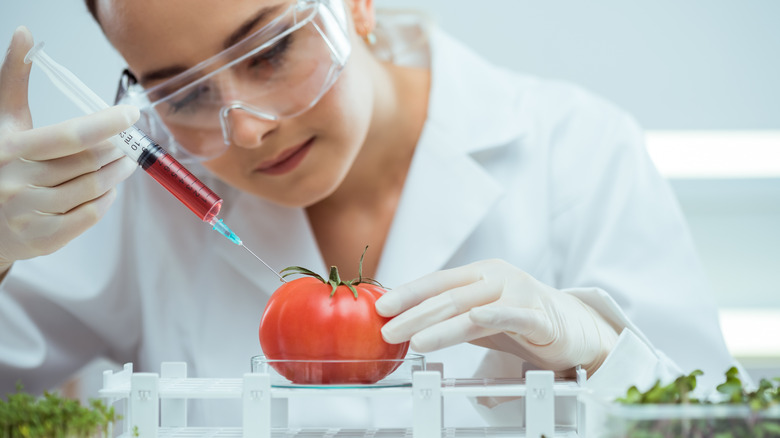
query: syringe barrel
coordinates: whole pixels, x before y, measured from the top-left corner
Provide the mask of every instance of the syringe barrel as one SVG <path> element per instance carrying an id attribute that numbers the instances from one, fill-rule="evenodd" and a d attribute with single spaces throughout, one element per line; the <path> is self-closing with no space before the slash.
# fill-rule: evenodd
<path id="1" fill-rule="evenodd" d="M 141 154 L 138 160 L 138 165 L 183 203 L 202 220 L 211 223 L 213 218 L 217 217 L 222 205 L 223 200 L 169 154 L 164 151 L 159 145 L 150 141 Z"/>
<path id="2" fill-rule="evenodd" d="M 169 154 L 141 131 L 134 126 L 131 127 L 110 139 L 110 141 L 138 164 L 145 171 L 185 205 L 202 220 L 208 222 L 218 214 L 223 200 Z"/>

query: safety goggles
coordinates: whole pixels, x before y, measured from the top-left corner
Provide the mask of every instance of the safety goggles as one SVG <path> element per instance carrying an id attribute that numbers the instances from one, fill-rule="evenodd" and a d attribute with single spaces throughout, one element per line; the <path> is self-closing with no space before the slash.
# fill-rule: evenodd
<path id="1" fill-rule="evenodd" d="M 289 5 L 276 18 L 236 44 L 165 81 L 145 89 L 128 70 L 123 73 L 117 94 L 116 102 L 132 104 L 141 108 L 142 117 L 136 125 L 180 160 L 207 160 L 221 155 L 232 142 L 235 117 L 249 116 L 272 121 L 296 116 L 313 107 L 335 82 L 347 61 L 351 48 L 347 27 L 346 10 L 342 0 L 297 0 Z"/>

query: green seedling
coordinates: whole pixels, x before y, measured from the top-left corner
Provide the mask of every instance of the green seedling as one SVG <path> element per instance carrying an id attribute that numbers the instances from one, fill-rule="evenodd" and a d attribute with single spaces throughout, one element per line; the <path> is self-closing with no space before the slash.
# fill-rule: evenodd
<path id="1" fill-rule="evenodd" d="M 762 413 L 768 409 L 780 405 L 780 377 L 770 380 L 762 379 L 757 389 L 748 391 L 741 380 L 737 369 L 733 367 L 725 372 L 725 381 L 716 387 L 717 391 L 723 395 L 723 400 L 718 402 L 697 399 L 690 395 L 696 387 L 696 377 L 703 375 L 702 371 L 697 370 L 688 375 L 681 376 L 671 383 L 663 386 L 659 380 L 649 389 L 643 392 L 634 386 L 628 389 L 625 396 L 614 401 L 627 405 L 728 405 L 749 406 L 752 414 L 739 418 L 698 418 L 645 420 L 635 421 L 620 434 L 632 438 L 646 437 L 651 438 L 684 437 L 711 438 L 759 438 L 780 437 L 780 418 L 770 418 Z"/>
<path id="2" fill-rule="evenodd" d="M 91 399 L 88 406 L 82 406 L 80 401 L 62 397 L 55 393 L 45 392 L 42 397 L 37 397 L 25 392 L 22 384 L 17 384 L 16 392 L 7 395 L 7 400 L 0 399 L 0 438 L 82 438 L 93 437 L 101 435 L 108 436 L 110 426 L 120 419 L 116 414 L 113 406 L 108 408 L 101 400 Z"/>

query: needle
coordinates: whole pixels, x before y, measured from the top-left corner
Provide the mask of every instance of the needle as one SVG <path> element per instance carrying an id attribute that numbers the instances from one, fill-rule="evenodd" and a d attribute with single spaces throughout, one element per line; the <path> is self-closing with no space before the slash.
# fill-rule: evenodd
<path id="1" fill-rule="evenodd" d="M 281 281 L 286 283 L 286 280 L 277 272 L 272 268 L 263 260 L 247 247 L 242 243 L 241 246 L 261 262 L 270 270 L 276 275 L 278 276 Z"/>

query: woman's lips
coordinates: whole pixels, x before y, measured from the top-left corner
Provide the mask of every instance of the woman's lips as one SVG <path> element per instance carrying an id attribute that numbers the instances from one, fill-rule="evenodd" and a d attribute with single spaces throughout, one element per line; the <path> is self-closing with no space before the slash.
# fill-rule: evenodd
<path id="1" fill-rule="evenodd" d="M 262 163 L 255 169 L 258 171 L 270 175 L 280 175 L 292 171 L 303 160 L 310 149 L 314 139 L 313 137 L 301 145 L 289 148 L 273 159 Z"/>

